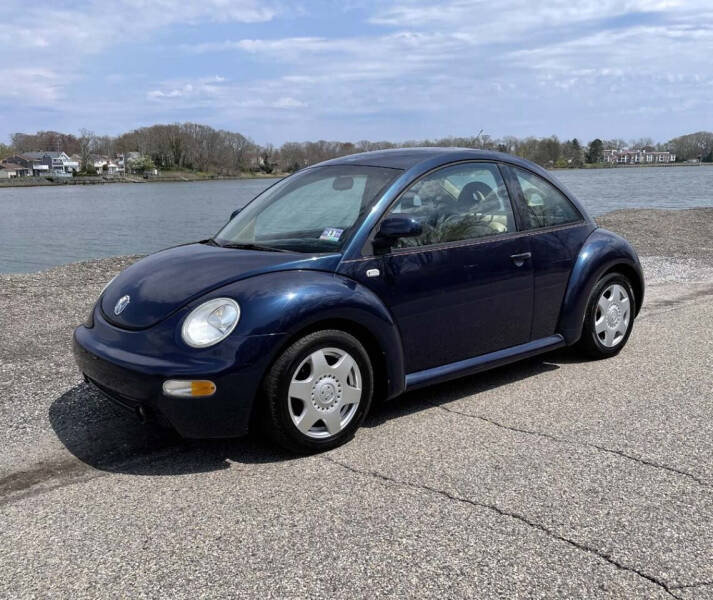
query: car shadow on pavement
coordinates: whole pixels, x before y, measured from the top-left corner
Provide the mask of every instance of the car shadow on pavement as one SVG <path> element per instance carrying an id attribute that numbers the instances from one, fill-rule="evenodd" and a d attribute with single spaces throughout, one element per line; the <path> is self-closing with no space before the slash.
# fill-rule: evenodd
<path id="1" fill-rule="evenodd" d="M 212 440 L 185 440 L 173 431 L 151 423 L 144 425 L 132 414 L 114 405 L 92 386 L 82 383 L 67 391 L 53 402 L 49 409 L 48 419 L 57 437 L 71 454 L 91 467 L 104 471 L 140 475 L 178 475 L 207 472 L 230 468 L 230 462 L 251 463 L 283 462 L 297 457 L 275 446 L 256 433 L 244 438 Z"/>
<path id="2" fill-rule="evenodd" d="M 151 424 L 143 425 L 131 414 L 114 405 L 92 386 L 82 383 L 70 389 L 52 403 L 49 410 L 49 421 L 58 438 L 72 455 L 89 466 L 103 471 L 139 475 L 180 475 L 228 469 L 231 462 L 250 464 L 281 462 L 300 458 L 277 447 L 257 432 L 243 438 L 216 440 L 184 440 L 173 431 Z M 557 352 L 412 392 L 389 402 L 376 403 L 364 423 L 364 427 L 376 427 L 385 422 L 502 386 L 508 383 L 560 368 L 555 363 L 570 361 L 569 353 Z"/>
<path id="3" fill-rule="evenodd" d="M 559 369 L 558 362 L 567 362 L 571 359 L 566 352 L 561 358 L 558 351 L 507 365 L 487 371 L 409 392 L 388 402 L 381 403 L 372 408 L 363 425 L 365 427 L 376 427 L 387 421 L 468 397 L 546 372 Z"/>

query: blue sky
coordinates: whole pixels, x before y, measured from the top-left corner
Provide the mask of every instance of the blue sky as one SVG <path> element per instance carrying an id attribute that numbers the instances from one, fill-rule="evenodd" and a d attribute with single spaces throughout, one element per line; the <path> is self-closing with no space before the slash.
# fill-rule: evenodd
<path id="1" fill-rule="evenodd" d="M 658 141 L 701 129 L 713 130 L 713 3 L 708 0 L 535 1 L 531 0 L 398 0 L 394 2 L 361 0 L 283 2 L 279 0 L 134 0 L 53 2 L 4 0 L 0 34 L 0 140 L 6 141 L 11 132 L 49 129 L 75 133 L 84 126 L 100 134 L 114 134 L 154 123 L 192 121 L 240 132 L 261 144 L 320 139 L 361 140 L 402 140 L 477 134 L 481 129 L 493 136 L 555 135 L 582 139 L 649 136 Z"/>

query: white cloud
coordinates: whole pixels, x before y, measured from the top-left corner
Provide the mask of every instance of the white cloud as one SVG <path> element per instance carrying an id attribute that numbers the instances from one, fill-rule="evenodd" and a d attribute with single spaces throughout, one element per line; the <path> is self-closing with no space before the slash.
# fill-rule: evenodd
<path id="1" fill-rule="evenodd" d="M 452 26 L 478 31 L 491 39 L 505 35 L 510 35 L 539 26 L 550 27 L 643 12 L 659 12 L 684 6 L 701 8 L 708 5 L 700 0 L 612 0 L 600 0 L 596 2 L 565 0 L 549 0 L 545 2 L 534 2 L 530 0 L 502 0 L 496 3 L 486 0 L 453 0 L 439 3 L 420 1 L 396 4 L 378 11 L 370 20 L 373 24 L 418 28 L 438 26 Z"/>
<path id="2" fill-rule="evenodd" d="M 0 79 L 3 83 L 0 87 L 0 98 L 15 100 L 24 103 L 48 105 L 48 107 L 62 97 L 62 86 L 64 79 L 52 70 L 44 68 L 30 67 L 22 67 L 18 68 L 0 68 Z"/>
<path id="3" fill-rule="evenodd" d="M 272 103 L 272 106 L 275 108 L 287 109 L 302 108 L 308 106 L 303 102 L 295 99 L 291 97 L 281 97 Z"/>
<path id="4" fill-rule="evenodd" d="M 269 0 L 183 0 L 179 2 L 168 0 L 117 0 L 109 4 L 98 0 L 79 1 L 66 7 L 61 4 L 46 6 L 41 4 L 16 0 L 7 0 L 3 7 L 3 19 L 0 23 L 0 49 L 5 57 L 16 56 L 29 66 L 29 71 L 12 78 L 2 79 L 0 95 L 13 97 L 26 95 L 25 100 L 29 103 L 42 103 L 49 97 L 55 98 L 62 95 L 61 88 L 81 76 L 82 57 L 103 52 L 120 43 L 129 43 L 145 39 L 158 30 L 177 24 L 194 24 L 204 22 L 220 22 L 253 23 L 269 21 L 278 13 L 278 6 Z M 51 64 L 51 72 L 33 66 Z"/>
<path id="5" fill-rule="evenodd" d="M 688 115 L 702 127 L 713 126 L 706 107 L 713 84 L 713 69 L 708 62 L 713 50 L 713 8 L 708 0 L 551 0 L 547 2 L 464 0 L 402 0 L 392 4 L 367 0 L 350 0 L 350 4 L 329 5 L 335 11 L 357 9 L 342 18 L 366 18 L 370 25 L 349 27 L 351 33 L 332 36 L 308 28 L 271 38 L 278 29 L 262 25 L 252 28 L 249 35 L 230 37 L 225 26 L 195 28 L 174 63 L 166 64 L 166 73 L 149 85 L 131 70 L 106 76 L 106 81 L 135 89 L 145 100 L 143 118 L 201 120 L 204 115 L 213 123 L 247 124 L 288 137 L 336 136 L 342 130 L 352 137 L 417 137 L 474 132 L 483 127 L 491 133 L 584 135 L 600 123 L 604 129 L 622 126 L 621 114 L 636 115 L 643 127 L 666 114 Z M 92 0 L 67 9 L 44 9 L 41 19 L 27 3 L 10 0 L 10 20 L 0 24 L 0 45 L 22 52 L 29 64 L 52 64 L 51 70 L 5 77 L 0 94 L 40 102 L 63 97 L 63 85 L 79 75 L 83 56 L 109 51 L 118 43 L 152 40 L 161 30 L 176 24 L 259 23 L 308 9 L 282 5 L 281 0 L 190 0 L 178 3 L 161 0 L 119 0 L 111 6 Z M 203 66 L 206 77 L 184 76 L 184 71 L 193 74 Z"/>
<path id="6" fill-rule="evenodd" d="M 204 22 L 228 22 L 253 23 L 269 21 L 277 15 L 278 9 L 270 3 L 257 0 L 186 0 L 179 2 L 168 0 L 117 0 L 109 5 L 99 0 L 89 0 L 64 8 L 60 8 L 24 2 L 4 7 L 4 18 L 0 25 L 0 43 L 19 49 L 54 48 L 81 54 L 94 53 L 120 42 L 130 42 L 156 30 L 176 24 L 194 24 Z"/>
<path id="7" fill-rule="evenodd" d="M 441 3 L 414 1 L 376 10 L 370 23 L 396 29 L 385 33 L 332 38 L 307 36 L 266 39 L 236 39 L 185 46 L 191 53 L 235 52 L 272 65 L 283 64 L 287 73 L 261 84 L 262 88 L 289 86 L 290 94 L 326 119 L 336 115 L 371 116 L 392 112 L 403 114 L 430 113 L 441 123 L 461 122 L 461 130 L 498 121 L 500 128 L 508 127 L 505 114 L 511 113 L 512 133 L 544 135 L 556 129 L 568 113 L 573 121 L 586 110 L 587 120 L 602 119 L 607 127 L 616 111 L 633 111 L 642 115 L 654 115 L 708 102 L 700 87 L 713 79 L 708 57 L 713 49 L 713 13 L 708 3 L 697 0 L 605 0 L 595 3 L 558 0 L 542 3 L 520 0 L 499 2 L 455 0 Z M 518 122 L 527 124 L 531 131 L 517 131 Z M 521 115 L 526 106 L 533 113 L 524 120 Z"/>

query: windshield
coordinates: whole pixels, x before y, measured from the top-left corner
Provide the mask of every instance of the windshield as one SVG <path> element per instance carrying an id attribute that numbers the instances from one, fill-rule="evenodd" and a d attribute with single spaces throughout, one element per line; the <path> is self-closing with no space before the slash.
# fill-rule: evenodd
<path id="1" fill-rule="evenodd" d="M 334 252 L 340 251 L 387 186 L 401 174 L 401 170 L 388 168 L 351 165 L 335 165 L 306 169 L 279 182 L 258 196 L 220 230 L 214 239 L 216 243 L 225 246 L 257 246 L 274 249 L 311 253 Z"/>

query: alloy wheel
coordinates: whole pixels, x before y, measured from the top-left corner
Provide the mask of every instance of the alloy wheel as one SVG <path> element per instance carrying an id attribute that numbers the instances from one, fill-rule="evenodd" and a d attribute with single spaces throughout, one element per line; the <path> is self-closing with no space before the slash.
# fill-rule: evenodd
<path id="1" fill-rule="evenodd" d="M 305 358 L 295 370 L 288 389 L 288 410 L 293 423 L 302 434 L 315 439 L 324 439 L 338 434 L 350 423 L 358 409 L 362 396 L 362 375 L 356 360 L 345 350 L 331 347 L 318 349 Z"/>
<path id="2" fill-rule="evenodd" d="M 625 337 L 630 323 L 631 315 L 631 303 L 628 291 L 618 283 L 614 283 L 603 290 L 597 302 L 594 324 L 595 333 L 601 344 L 608 348 L 613 348 L 620 344 Z"/>

